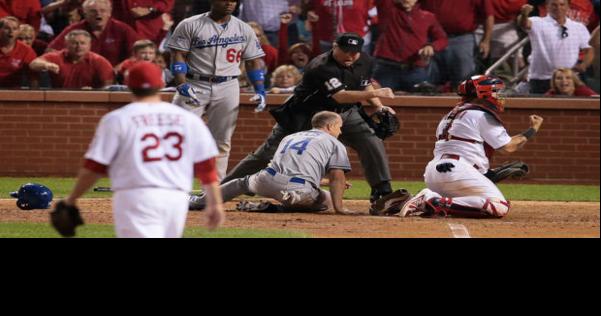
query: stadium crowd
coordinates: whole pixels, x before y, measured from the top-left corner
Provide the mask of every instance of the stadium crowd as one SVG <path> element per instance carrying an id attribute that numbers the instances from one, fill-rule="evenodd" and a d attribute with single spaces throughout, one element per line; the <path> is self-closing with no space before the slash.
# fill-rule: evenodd
<path id="1" fill-rule="evenodd" d="M 337 34 L 354 31 L 365 39 L 364 53 L 373 56 L 377 62 L 373 76 L 380 86 L 391 88 L 398 93 L 450 93 L 462 81 L 477 73 L 482 73 L 506 54 L 511 47 L 525 37 L 530 37 L 530 44 L 517 51 L 515 58 L 520 68 L 529 67 L 522 77 L 514 78 L 511 59 L 496 69 L 495 74 L 505 80 L 517 95 L 534 94 L 552 96 L 591 96 L 599 94 L 599 0 L 239 0 L 236 16 L 249 23 L 255 31 L 266 54 L 265 62 L 271 93 L 291 93 L 302 76 L 303 69 L 312 58 L 330 49 Z M 164 80 L 168 86 L 173 85 L 173 76 L 169 71 L 170 53 L 164 44 L 177 24 L 181 19 L 210 10 L 210 0 L 0 0 L 0 89 L 124 89 L 123 81 L 129 69 L 140 61 L 153 61 L 162 67 Z M 241 89 L 250 93 L 253 88 L 241 75 Z"/>

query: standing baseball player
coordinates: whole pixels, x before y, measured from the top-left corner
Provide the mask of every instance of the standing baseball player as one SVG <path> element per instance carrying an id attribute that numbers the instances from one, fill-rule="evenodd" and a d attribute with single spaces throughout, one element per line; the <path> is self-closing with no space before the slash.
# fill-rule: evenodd
<path id="1" fill-rule="evenodd" d="M 177 85 L 177 93 L 173 102 L 192 111 L 202 117 L 205 113 L 208 118 L 208 126 L 217 144 L 219 151 L 217 162 L 219 180 L 225 176 L 231 145 L 231 138 L 234 132 L 239 109 L 239 84 L 237 78 L 240 74 L 240 63 L 244 59 L 248 77 L 255 89 L 256 94 L 250 101 L 258 101 L 257 111 L 261 111 L 266 107 L 265 99 L 263 50 L 252 28 L 244 22 L 231 15 L 237 4 L 237 0 L 211 0 L 211 11 L 183 20 L 176 28 L 167 45 L 172 51 L 172 69 Z"/>
<path id="2" fill-rule="evenodd" d="M 199 117 L 179 107 L 162 101 L 157 91 L 164 87 L 161 68 L 149 62 L 141 62 L 130 69 L 126 82 L 134 96 L 134 102 L 104 116 L 100 122 L 93 140 L 85 156 L 85 162 L 73 191 L 65 200 L 57 204 L 56 210 L 52 215 L 53 224 L 64 235 L 74 235 L 74 223 L 82 223 L 75 205 L 78 198 L 90 188 L 99 178 L 108 172 L 114 193 L 113 206 L 116 233 L 118 237 L 130 237 L 173 238 L 182 236 L 188 208 L 188 193 L 192 188 L 194 173 L 202 181 L 207 197 L 208 224 L 210 228 L 217 228 L 224 219 L 223 207 L 215 167 L 217 149 L 209 131 Z"/>
<path id="3" fill-rule="evenodd" d="M 225 183 L 221 188 L 224 201 L 229 201 L 242 194 L 255 194 L 274 199 L 282 203 L 285 210 L 302 211 L 322 211 L 333 208 L 337 214 L 354 214 L 344 209 L 342 199 L 346 184 L 345 173 L 350 171 L 351 167 L 345 146 L 336 138 L 341 134 L 343 122 L 341 116 L 332 112 L 323 111 L 315 115 L 312 119 L 313 129 L 289 135 L 283 139 L 267 168 L 257 173 Z M 191 196 L 190 209 L 203 209 L 206 202 L 204 197 Z M 329 180 L 330 192 L 320 189 L 321 180 L 327 176 Z"/>
<path id="4" fill-rule="evenodd" d="M 530 115 L 530 128 L 522 133 L 510 138 L 499 115 L 504 111 L 504 98 L 501 91 L 506 87 L 500 79 L 487 76 L 475 76 L 461 84 L 458 90 L 463 99 L 440 123 L 437 129 L 437 140 L 434 151 L 434 159 L 427 165 L 424 176 L 427 187 L 406 203 L 401 210 L 400 216 L 451 216 L 475 218 L 502 218 L 510 211 L 510 204 L 493 182 L 484 175 L 489 170 L 489 162 L 495 151 L 505 154 L 516 152 L 537 133 L 543 121 L 540 116 Z"/>
<path id="5" fill-rule="evenodd" d="M 373 68 L 373 60 L 365 54 L 361 53 L 364 41 L 357 33 L 344 33 L 337 38 L 332 50 L 315 58 L 307 65 L 301 82 L 290 99 L 283 105 L 271 111 L 277 122 L 273 129 L 272 133 L 261 147 L 241 161 L 221 183 L 255 173 L 265 168 L 276 152 L 276 149 L 284 137 L 295 132 L 310 129 L 310 122 L 313 115 L 324 110 L 339 113 L 343 120 L 342 132 L 340 140 L 358 152 L 368 182 L 372 189 L 370 200 L 374 201 L 392 192 L 390 182 L 391 178 L 388 161 L 383 142 L 376 135 L 361 115 L 362 107 L 361 102 L 366 101 L 378 108 L 378 111 L 385 111 L 395 114 L 392 109 L 383 105 L 380 98 L 394 99 L 394 94 L 390 88 L 376 89 L 371 83 Z"/>

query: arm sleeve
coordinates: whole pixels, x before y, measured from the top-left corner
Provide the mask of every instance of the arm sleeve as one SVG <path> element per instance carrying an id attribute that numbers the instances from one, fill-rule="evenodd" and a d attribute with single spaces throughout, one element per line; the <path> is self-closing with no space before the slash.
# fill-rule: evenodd
<path id="1" fill-rule="evenodd" d="M 435 16 L 432 16 L 433 21 L 429 31 L 429 35 L 432 42 L 432 45 L 435 51 L 438 52 L 442 51 L 447 48 L 448 44 L 448 37 L 446 33 L 438 21 Z"/>
<path id="2" fill-rule="evenodd" d="M 30 7 L 29 15 L 27 19 L 28 24 L 29 24 L 35 28 L 36 32 L 39 32 L 41 24 L 41 5 L 40 1 L 34 0 L 30 1 L 31 9 Z"/>
<path id="3" fill-rule="evenodd" d="M 184 21 L 178 24 L 173 33 L 167 42 L 167 47 L 178 50 L 189 52 L 191 49 L 191 44 L 193 33 L 191 29 L 191 23 Z"/>
<path id="4" fill-rule="evenodd" d="M 508 144 L 511 140 L 511 138 L 508 134 L 506 130 L 491 114 L 485 113 L 482 120 L 480 120 L 479 129 L 480 134 L 483 140 L 496 150 Z"/>
<path id="5" fill-rule="evenodd" d="M 479 11 L 481 19 L 485 19 L 491 16 L 494 16 L 495 11 L 492 2 L 492 0 L 481 0 Z"/>
<path id="6" fill-rule="evenodd" d="M 194 164 L 194 173 L 201 183 L 206 184 L 210 184 L 218 181 L 217 171 L 216 166 L 216 160 L 214 157 L 207 160 L 200 162 Z"/>
<path id="7" fill-rule="evenodd" d="M 55 50 L 61 50 L 65 48 L 65 40 L 64 38 L 66 34 L 67 34 L 75 28 L 71 28 L 69 27 L 65 29 L 58 35 L 55 38 L 48 46 L 48 48 Z"/>
<path id="8" fill-rule="evenodd" d="M 173 9 L 175 0 L 157 0 L 159 1 L 154 1 L 153 7 L 160 13 L 170 13 Z"/>
<path id="9" fill-rule="evenodd" d="M 256 35 L 250 26 L 246 25 L 245 24 L 244 29 L 248 40 L 243 53 L 243 60 L 250 60 L 265 56 L 265 52 L 262 50 L 260 42 L 257 38 Z"/>
<path id="10" fill-rule="evenodd" d="M 347 152 L 345 147 L 338 140 L 332 140 L 333 147 L 332 154 L 330 158 L 326 167 L 326 171 L 333 169 L 339 169 L 345 172 L 351 172 L 351 167 Z"/>
<path id="11" fill-rule="evenodd" d="M 580 23 L 578 27 L 581 29 L 579 31 L 582 36 L 580 46 L 579 48 L 582 50 L 582 49 L 586 49 L 591 48 L 590 43 L 591 35 L 587 28 L 583 25 L 581 24 Z"/>
<path id="12" fill-rule="evenodd" d="M 120 134 L 120 130 L 118 117 L 109 114 L 102 118 L 95 133 L 95 135 L 85 155 L 85 159 L 92 160 L 103 165 L 109 166 L 114 159 L 119 149 Z"/>
<path id="13" fill-rule="evenodd" d="M 281 23 L 280 25 L 280 29 L 278 32 L 278 66 L 283 65 L 285 65 L 289 63 L 288 49 L 289 49 L 288 42 L 288 34 L 287 25 Z"/>

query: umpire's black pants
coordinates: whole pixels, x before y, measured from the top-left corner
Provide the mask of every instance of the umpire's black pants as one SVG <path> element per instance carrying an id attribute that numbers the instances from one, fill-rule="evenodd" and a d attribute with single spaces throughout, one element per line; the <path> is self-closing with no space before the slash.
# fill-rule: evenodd
<path id="1" fill-rule="evenodd" d="M 366 179 L 372 188 L 381 182 L 390 181 L 391 178 L 388 160 L 382 140 L 375 135 L 372 130 L 359 113 L 357 108 L 353 108 L 340 114 L 343 120 L 342 133 L 339 140 L 347 146 L 352 148 L 358 153 L 364 172 Z M 226 183 L 234 179 L 241 178 L 255 173 L 267 167 L 274 155 L 282 139 L 291 134 L 278 124 L 273 127 L 272 133 L 267 139 L 254 153 L 250 154 L 241 161 L 234 167 L 222 181 L 222 183 Z"/>

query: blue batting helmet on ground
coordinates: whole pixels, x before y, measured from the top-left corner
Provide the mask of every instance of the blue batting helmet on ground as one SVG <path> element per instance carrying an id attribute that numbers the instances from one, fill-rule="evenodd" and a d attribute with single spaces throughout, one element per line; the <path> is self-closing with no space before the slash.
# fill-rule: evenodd
<path id="1" fill-rule="evenodd" d="M 16 192 L 10 193 L 11 197 L 17 198 L 17 205 L 20 209 L 25 210 L 42 209 L 46 209 L 50 208 L 50 205 L 53 198 L 53 194 L 51 190 L 47 187 L 40 184 L 28 183 L 20 187 L 21 188 Z"/>

